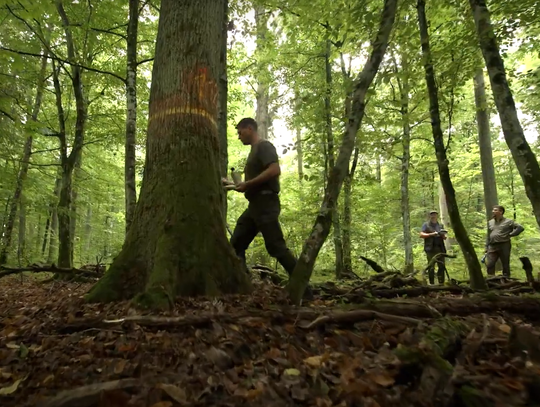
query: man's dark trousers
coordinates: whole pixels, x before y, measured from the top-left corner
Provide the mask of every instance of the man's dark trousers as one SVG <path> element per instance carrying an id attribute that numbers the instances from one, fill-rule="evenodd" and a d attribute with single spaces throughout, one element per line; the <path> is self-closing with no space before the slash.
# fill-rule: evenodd
<path id="1" fill-rule="evenodd" d="M 290 276 L 295 268 L 297 260 L 292 253 L 287 247 L 279 221 L 279 216 L 281 208 L 278 194 L 268 190 L 264 190 L 250 198 L 248 207 L 237 220 L 236 226 L 231 239 L 231 243 L 235 250 L 238 257 L 246 261 L 246 257 L 245 253 L 251 243 L 260 231 L 263 236 L 267 251 L 272 257 L 276 258 Z"/>
<path id="2" fill-rule="evenodd" d="M 446 267 L 445 266 L 445 257 L 440 256 L 433 265 L 429 266 L 428 273 L 429 283 L 434 285 L 435 275 L 435 265 L 438 267 L 437 272 L 437 277 L 439 284 L 444 284 L 445 278 Z M 446 251 L 444 248 L 436 246 L 431 248 L 431 251 L 426 251 L 427 259 L 429 265 L 434 256 L 440 253 L 445 253 Z"/>
<path id="3" fill-rule="evenodd" d="M 486 260 L 487 274 L 492 276 L 495 275 L 495 267 L 498 259 L 502 260 L 501 261 L 502 267 L 502 271 L 504 276 L 510 277 L 510 265 L 511 245 L 511 241 L 506 241 L 508 242 L 493 243 L 488 246 L 488 250 Z"/>

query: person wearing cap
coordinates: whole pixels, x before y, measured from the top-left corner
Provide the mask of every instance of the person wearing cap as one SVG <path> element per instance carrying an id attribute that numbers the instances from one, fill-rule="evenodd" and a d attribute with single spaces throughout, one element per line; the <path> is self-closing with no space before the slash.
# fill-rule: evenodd
<path id="1" fill-rule="evenodd" d="M 516 222 L 512 219 L 508 219 L 504 217 L 505 210 L 504 206 L 496 205 L 492 208 L 492 218 L 488 223 L 488 232 L 485 251 L 486 255 L 487 275 L 495 275 L 495 266 L 498 259 L 501 259 L 502 268 L 502 272 L 504 276 L 510 277 L 510 266 L 511 238 L 519 235 L 524 231 L 524 227 Z"/>
<path id="2" fill-rule="evenodd" d="M 421 229 L 420 238 L 424 239 L 424 250 L 426 253 L 428 264 L 430 263 L 434 256 L 440 253 L 446 253 L 446 248 L 444 242 L 446 239 L 446 232 L 443 227 L 443 225 L 438 222 L 438 212 L 434 210 L 429 213 L 429 220 L 423 224 Z M 445 256 L 440 256 L 436 262 L 438 268 L 437 272 L 437 276 L 439 284 L 444 284 L 446 268 L 445 267 Z M 434 264 L 429 267 L 428 272 L 429 283 L 432 285 L 434 284 L 435 265 Z"/>

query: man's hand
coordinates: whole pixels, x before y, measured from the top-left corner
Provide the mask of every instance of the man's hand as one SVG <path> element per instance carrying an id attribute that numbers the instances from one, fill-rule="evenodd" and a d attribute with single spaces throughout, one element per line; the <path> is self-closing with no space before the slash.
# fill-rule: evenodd
<path id="1" fill-rule="evenodd" d="M 222 184 L 223 186 L 232 185 L 234 184 L 234 182 L 228 179 L 223 177 L 222 179 L 221 177 Z"/>
<path id="2" fill-rule="evenodd" d="M 237 183 L 235 190 L 238 192 L 246 192 L 246 191 L 248 188 L 248 182 L 242 182 L 238 184 Z"/>
<path id="3" fill-rule="evenodd" d="M 435 237 L 439 235 L 439 233 L 437 232 L 432 232 L 430 235 L 433 237 Z"/>

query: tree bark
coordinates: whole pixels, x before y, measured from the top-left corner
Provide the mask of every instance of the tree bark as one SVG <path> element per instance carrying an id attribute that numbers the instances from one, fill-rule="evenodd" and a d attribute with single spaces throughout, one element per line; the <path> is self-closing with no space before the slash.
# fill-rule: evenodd
<path id="1" fill-rule="evenodd" d="M 303 153 L 302 138 L 301 129 L 299 126 L 296 130 L 296 143 L 297 163 L 297 167 L 298 171 L 299 181 L 302 182 L 304 177 L 303 166 Z"/>
<path id="2" fill-rule="evenodd" d="M 51 203 L 50 209 L 51 217 L 49 231 L 49 249 L 48 254 L 47 263 L 52 264 L 57 257 L 58 253 L 58 204 L 61 187 L 62 180 L 62 176 L 61 171 L 57 176 L 55 181 L 54 194 L 54 202 Z"/>
<path id="3" fill-rule="evenodd" d="M 326 174 L 327 178 L 335 165 L 334 146 L 334 139 L 332 119 L 332 108 L 331 104 L 332 88 L 332 68 L 330 60 L 331 56 L 331 42 L 328 38 L 326 42 L 325 59 L 325 85 L 326 85 L 324 101 L 325 123 L 325 128 L 327 144 L 328 169 Z M 341 279 L 344 273 L 343 249 L 341 227 L 338 208 L 337 198 L 334 204 L 332 218 L 333 239 L 335 254 L 335 275 L 337 279 Z"/>
<path id="4" fill-rule="evenodd" d="M 84 238 L 84 256 L 80 256 L 84 259 L 84 263 L 89 264 L 92 260 L 92 256 L 90 255 L 92 247 L 92 206 L 88 202 L 86 215 L 85 219 Z"/>
<path id="5" fill-rule="evenodd" d="M 18 233 L 18 237 L 17 260 L 20 266 L 24 260 L 26 256 L 26 252 L 25 248 L 26 244 L 26 207 L 25 203 L 24 194 L 21 194 L 19 201 L 19 216 Z"/>
<path id="6" fill-rule="evenodd" d="M 228 178 L 228 94 L 228 80 L 227 57 L 228 23 L 228 14 L 229 12 L 228 1 L 224 1 L 224 5 L 225 11 L 222 24 L 222 34 L 220 54 L 220 64 L 218 77 L 219 99 L 218 122 L 218 132 L 220 151 L 220 171 L 222 177 Z M 227 218 L 227 192 L 223 189 L 221 198 L 222 200 L 223 218 L 226 225 Z"/>
<path id="7" fill-rule="evenodd" d="M 439 209 L 440 215 L 440 220 L 443 226 L 446 228 L 450 227 L 451 225 L 450 217 L 448 207 L 446 195 L 442 182 L 439 182 L 438 185 Z M 452 247 L 452 238 L 448 237 L 444 242 L 446 250 L 450 251 Z"/>
<path id="8" fill-rule="evenodd" d="M 461 219 L 453 185 L 450 177 L 449 166 L 449 162 L 447 158 L 440 118 L 439 108 L 438 93 L 434 69 L 431 58 L 431 53 L 429 41 L 428 25 L 425 13 L 425 4 L 424 0 L 418 0 L 417 6 L 418 10 L 418 17 L 420 32 L 420 37 L 424 62 L 425 75 L 428 91 L 430 110 L 431 122 L 440 180 L 445 192 L 447 205 L 450 219 L 455 235 L 463 253 L 469 271 L 471 286 L 474 289 L 486 289 L 486 284 L 482 274 L 480 263 L 476 255 L 473 245 L 463 224 Z"/>
<path id="9" fill-rule="evenodd" d="M 70 234 L 72 241 L 70 257 L 71 257 L 71 264 L 74 264 L 74 256 L 76 236 L 77 225 L 78 215 L 78 196 L 79 184 L 81 181 L 82 176 L 81 171 L 81 166 L 82 154 L 79 154 L 76 161 L 73 176 L 74 181 L 71 192 L 70 222 Z"/>
<path id="10" fill-rule="evenodd" d="M 13 197 L 10 202 L 11 206 L 5 228 L 2 232 L 2 249 L 0 253 L 0 265 L 7 263 L 9 250 L 11 245 L 12 235 L 18 208 L 24 187 L 24 182 L 27 176 L 29 167 L 29 163 L 32 151 L 33 139 L 33 134 L 27 136 L 23 151 L 22 158 Z M 48 55 L 45 48 L 44 55 L 41 59 L 41 64 L 39 73 L 35 99 L 30 120 L 32 122 L 36 122 L 41 108 L 45 83 L 45 76 L 46 72 Z"/>
<path id="11" fill-rule="evenodd" d="M 503 60 L 501 56 L 487 6 L 485 0 L 469 0 L 475 23 L 480 45 L 489 76 L 495 102 L 498 111 L 503 132 L 506 142 L 510 150 L 524 184 L 526 193 L 532 205 L 537 223 L 540 227 L 540 167 L 535 155 L 525 138 L 523 130 L 519 120 L 513 96 L 507 78 Z"/>
<path id="12" fill-rule="evenodd" d="M 224 0 L 204 0 L 185 2 L 162 0 L 151 85 L 145 171 L 133 223 L 128 232 L 124 246 L 105 275 L 88 293 L 87 300 L 105 302 L 132 298 L 140 305 L 162 308 L 171 305 L 176 296 L 217 295 L 223 293 L 247 292 L 251 285 L 226 237 L 220 199 L 221 191 L 218 128 L 218 110 L 219 90 L 216 76 L 219 72 L 225 8 Z"/>
<path id="13" fill-rule="evenodd" d="M 352 185 L 359 155 L 359 149 L 357 146 L 354 150 L 354 154 L 351 166 L 344 181 L 344 197 L 343 220 L 343 230 L 342 234 L 343 250 L 343 269 L 346 274 L 350 274 L 353 272 L 352 261 L 352 243 L 351 239 L 352 219 Z"/>
<path id="14" fill-rule="evenodd" d="M 258 124 L 258 134 L 263 139 L 268 139 L 268 135 L 271 124 L 269 112 L 269 87 L 268 78 L 269 74 L 265 54 L 264 56 L 265 43 L 268 30 L 267 24 L 268 22 L 268 11 L 262 6 L 255 6 L 256 38 L 256 53 L 258 58 L 260 58 L 258 65 L 257 76 L 256 107 L 256 115 L 255 119 Z"/>
<path id="15" fill-rule="evenodd" d="M 491 139 L 489 119 L 489 112 L 487 106 L 487 100 L 485 90 L 484 75 L 482 69 L 478 69 L 474 77 L 474 90 L 476 110 L 476 115 L 479 139 L 480 159 L 481 164 L 485 206 L 486 216 L 487 220 L 491 219 L 493 206 L 498 204 L 498 195 L 493 160 Z"/>
<path id="16" fill-rule="evenodd" d="M 400 110 L 402 122 L 403 135 L 402 138 L 402 146 L 403 150 L 401 160 L 401 201 L 402 223 L 404 240 L 405 258 L 405 272 L 409 273 L 414 271 L 413 249 L 411 230 L 409 196 L 409 172 L 411 155 L 410 151 L 411 131 L 409 111 L 409 93 L 410 89 L 409 82 L 409 67 L 407 55 L 404 51 L 401 55 L 401 67 L 403 78 L 401 81 L 399 74 L 396 77 L 399 85 L 401 106 Z M 396 75 L 398 72 L 397 63 L 395 67 Z"/>
<path id="17" fill-rule="evenodd" d="M 53 69 L 53 81 L 55 85 L 56 101 L 60 127 L 59 135 L 60 143 L 60 152 L 62 171 L 62 180 L 59 201 L 57 211 L 58 215 L 59 243 L 58 266 L 62 268 L 72 268 L 73 237 L 71 233 L 70 220 L 72 200 L 72 177 L 75 166 L 83 147 L 85 126 L 87 117 L 87 104 L 84 97 L 82 78 L 82 68 L 78 65 L 72 64 L 70 77 L 74 94 L 76 110 L 75 125 L 75 133 L 70 154 L 68 153 L 65 117 L 62 104 L 61 91 L 57 70 Z M 65 33 L 68 59 L 75 62 L 76 58 L 75 46 L 69 20 L 63 6 L 63 0 L 56 0 L 56 8 L 61 18 Z"/>
<path id="18" fill-rule="evenodd" d="M 136 142 L 137 120 L 137 56 L 138 34 L 139 8 L 139 0 L 129 0 L 129 17 L 127 27 L 127 48 L 126 55 L 127 61 L 126 84 L 126 101 L 127 105 L 126 120 L 125 161 L 125 212 L 126 234 L 133 220 L 137 200 L 136 189 Z"/>
<path id="19" fill-rule="evenodd" d="M 343 140 L 335 165 L 330 174 L 322 204 L 309 237 L 305 242 L 299 259 L 288 286 L 289 295 L 295 304 L 299 304 L 310 279 L 317 256 L 329 233 L 332 222 L 333 208 L 338 198 L 347 170 L 355 143 L 356 135 L 362 121 L 365 110 L 365 101 L 368 90 L 377 72 L 387 47 L 389 38 L 395 19 L 398 0 L 385 0 L 381 21 L 376 37 L 373 42 L 371 54 L 353 88 L 351 113 L 346 124 Z"/>

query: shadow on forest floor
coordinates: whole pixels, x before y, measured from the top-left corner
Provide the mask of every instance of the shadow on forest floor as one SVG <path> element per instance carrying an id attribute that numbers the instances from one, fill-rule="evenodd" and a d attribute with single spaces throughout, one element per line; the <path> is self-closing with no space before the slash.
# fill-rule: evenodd
<path id="1" fill-rule="evenodd" d="M 540 319 L 539 299 L 514 296 L 484 296 L 430 292 L 416 300 L 361 298 L 362 304 L 343 306 L 343 296 L 315 289 L 316 299 L 300 308 L 287 305 L 280 289 L 267 282 L 255 282 L 256 290 L 251 296 L 233 296 L 216 299 L 183 299 L 178 301 L 174 311 L 166 314 L 149 314 L 133 309 L 126 302 L 104 305 L 83 303 L 82 296 L 92 285 L 66 282 L 40 283 L 33 279 L 10 276 L 0 281 L 0 406 L 107 407 L 139 406 L 158 407 L 191 406 L 456 406 L 537 405 L 540 401 L 540 335 L 528 324 Z"/>

